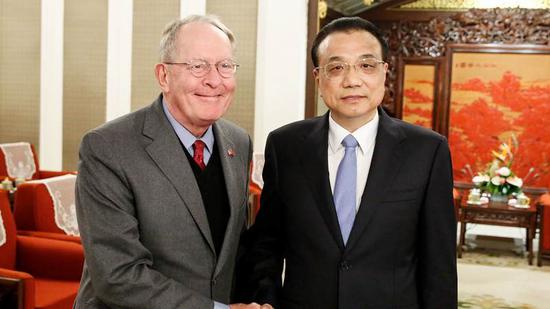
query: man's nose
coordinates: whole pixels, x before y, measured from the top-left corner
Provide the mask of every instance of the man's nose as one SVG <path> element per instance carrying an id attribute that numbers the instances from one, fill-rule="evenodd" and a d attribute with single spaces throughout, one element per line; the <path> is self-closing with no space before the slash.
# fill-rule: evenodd
<path id="1" fill-rule="evenodd" d="M 222 83 L 223 79 L 222 77 L 215 66 L 212 66 L 208 73 L 203 77 L 203 82 L 207 85 L 213 88 L 217 87 Z"/>
<path id="2" fill-rule="evenodd" d="M 355 65 L 350 65 L 349 68 L 344 74 L 342 82 L 344 87 L 354 87 L 358 86 L 362 84 L 362 74 Z"/>

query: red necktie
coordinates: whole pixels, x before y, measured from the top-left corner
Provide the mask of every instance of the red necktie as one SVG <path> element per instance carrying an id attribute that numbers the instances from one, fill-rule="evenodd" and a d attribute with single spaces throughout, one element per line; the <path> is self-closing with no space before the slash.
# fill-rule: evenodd
<path id="1" fill-rule="evenodd" d="M 194 160 L 201 169 L 202 170 L 204 170 L 206 166 L 204 162 L 204 152 L 205 144 L 202 140 L 197 140 L 192 144 L 194 152 L 193 158 Z"/>

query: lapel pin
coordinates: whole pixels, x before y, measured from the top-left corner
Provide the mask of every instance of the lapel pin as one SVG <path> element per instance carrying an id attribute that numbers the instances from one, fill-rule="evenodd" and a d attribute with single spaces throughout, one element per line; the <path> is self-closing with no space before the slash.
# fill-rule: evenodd
<path id="1" fill-rule="evenodd" d="M 234 157 L 235 155 L 235 151 L 233 149 L 229 149 L 228 148 L 227 153 L 229 157 Z"/>

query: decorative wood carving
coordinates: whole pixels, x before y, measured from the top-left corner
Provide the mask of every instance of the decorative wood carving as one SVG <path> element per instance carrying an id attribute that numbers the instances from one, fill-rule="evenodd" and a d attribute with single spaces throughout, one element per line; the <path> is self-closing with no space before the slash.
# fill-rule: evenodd
<path id="1" fill-rule="evenodd" d="M 398 57 L 441 57 L 445 55 L 447 43 L 455 43 L 484 44 L 490 43 L 511 44 L 533 44 L 550 46 L 550 10 L 535 10 L 514 8 L 510 9 L 494 9 L 474 9 L 445 18 L 434 18 L 427 22 L 415 22 L 404 20 L 389 23 L 379 24 L 386 34 L 390 48 L 390 68 L 386 83 L 387 90 L 383 105 L 391 114 L 396 112 L 395 100 L 397 93 L 397 71 Z"/>
<path id="2" fill-rule="evenodd" d="M 508 213 L 478 212 L 465 212 L 464 217 L 465 221 L 474 223 L 475 222 L 485 224 L 489 224 L 511 226 L 526 227 L 530 227 L 533 214 L 529 215 Z"/>

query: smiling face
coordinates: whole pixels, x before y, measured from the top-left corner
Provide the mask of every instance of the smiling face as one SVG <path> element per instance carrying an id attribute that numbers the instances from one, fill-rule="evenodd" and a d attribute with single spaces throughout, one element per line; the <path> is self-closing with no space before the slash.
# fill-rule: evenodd
<path id="1" fill-rule="evenodd" d="M 157 64 L 155 72 L 170 112 L 178 122 L 196 136 L 201 136 L 211 124 L 224 115 L 233 100 L 236 84 L 235 76 L 224 78 L 218 72 L 214 65 L 220 61 L 233 58 L 232 44 L 224 32 L 212 25 L 204 22 L 192 22 L 181 27 L 177 35 L 176 46 L 171 62 L 179 63 L 194 60 L 203 60 L 211 64 L 211 70 L 203 77 L 195 77 L 185 65 L 172 65 L 161 63 Z"/>
<path id="2" fill-rule="evenodd" d="M 373 35 L 366 31 L 355 30 L 350 32 L 335 32 L 327 36 L 321 43 L 318 50 L 319 67 L 324 68 L 327 64 L 335 62 L 344 62 L 351 65 L 348 72 L 340 78 L 328 78 L 323 69 L 314 71 L 315 79 L 321 95 L 325 103 L 330 110 L 332 118 L 343 127 L 352 132 L 370 121 L 374 116 L 378 105 L 382 102 L 385 90 L 384 85 L 388 66 L 385 62 L 378 65 L 374 73 L 364 74 L 352 66 L 361 60 L 371 58 L 382 60 L 381 45 Z"/>

